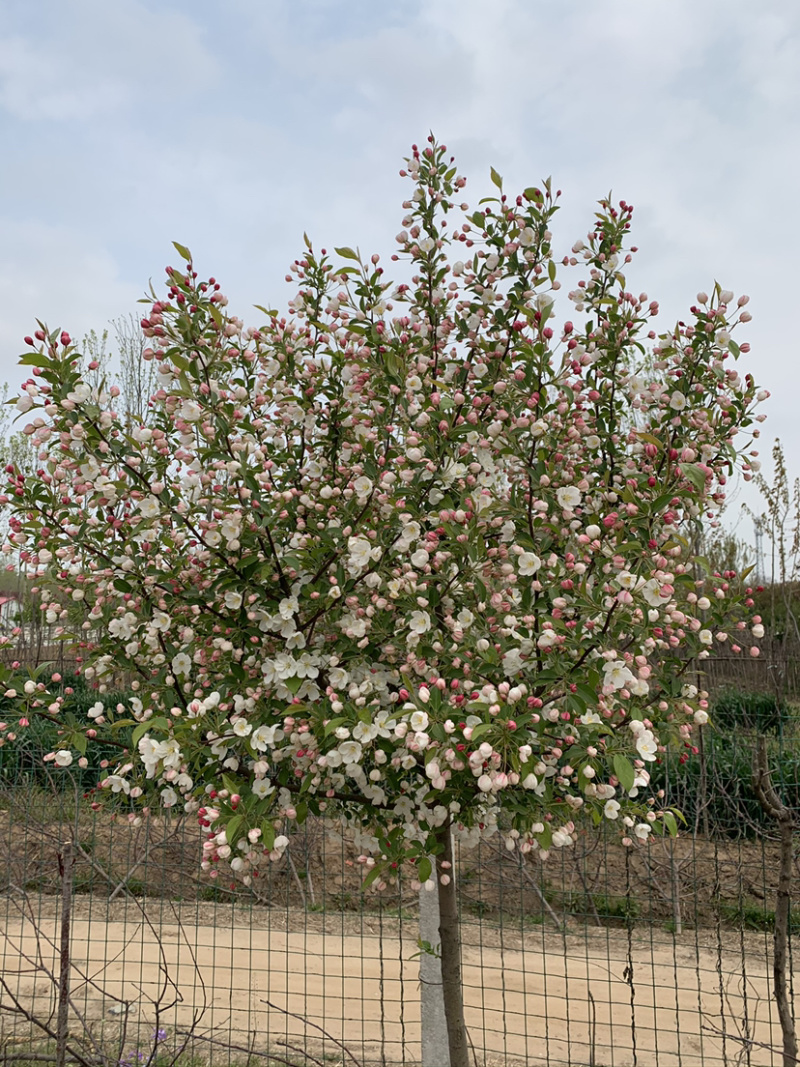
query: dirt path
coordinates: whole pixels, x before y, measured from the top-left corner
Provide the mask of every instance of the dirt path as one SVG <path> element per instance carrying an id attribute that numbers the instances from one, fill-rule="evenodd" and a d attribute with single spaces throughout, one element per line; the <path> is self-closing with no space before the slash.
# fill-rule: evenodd
<path id="1" fill-rule="evenodd" d="M 73 958 L 80 971 L 93 976 L 100 989 L 74 983 L 75 1005 L 111 1039 L 121 1024 L 111 1013 L 114 996 L 135 1002 L 128 1017 L 129 1046 L 146 1045 L 155 1021 L 154 1007 L 165 966 L 184 1000 L 159 1019 L 170 1035 L 191 1026 L 194 1009 L 207 1005 L 197 1033 L 223 1042 L 262 1048 L 280 1041 L 318 1046 L 319 1033 L 263 1003 L 268 1000 L 321 1026 L 346 1043 L 358 1059 L 415 1062 L 419 1059 L 418 951 L 411 922 L 405 925 L 376 919 L 214 907 L 183 907 L 178 919 L 168 908 L 148 907 L 148 915 L 160 934 L 160 942 L 133 905 L 121 903 L 110 908 L 79 901 L 73 921 Z M 640 1067 L 734 1066 L 742 1046 L 731 1035 L 741 1034 L 744 1018 L 755 1041 L 779 1046 L 777 1020 L 769 999 L 763 935 L 748 935 L 753 968 L 744 973 L 738 933 L 717 953 L 714 943 L 696 947 L 694 937 L 633 940 L 630 950 L 625 929 L 597 930 L 561 936 L 538 928 L 523 936 L 464 926 L 467 1019 L 479 1061 L 488 1065 L 513 1062 L 627 1067 L 636 1058 Z M 10 917 L 4 927 L 2 972 L 23 1003 L 48 1012 L 53 988 L 23 957 L 35 958 L 37 942 L 32 922 Z M 38 917 L 42 960 L 54 967 L 57 913 L 53 904 Z M 773 1063 L 768 1051 L 753 1049 L 752 1065 Z M 210 1045 L 199 1041 L 196 1051 L 207 1056 Z M 726 1039 L 711 1031 L 714 1027 L 727 1030 Z"/>

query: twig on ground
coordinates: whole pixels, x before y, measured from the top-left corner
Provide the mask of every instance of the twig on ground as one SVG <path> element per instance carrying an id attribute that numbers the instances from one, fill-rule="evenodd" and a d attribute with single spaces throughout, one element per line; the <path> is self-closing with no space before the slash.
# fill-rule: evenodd
<path id="1" fill-rule="evenodd" d="M 298 1014 L 281 1007 L 268 1000 L 262 1000 L 262 1002 L 271 1008 L 287 1016 L 297 1019 L 302 1022 L 305 1026 L 309 1026 L 318 1031 L 335 1045 L 343 1050 L 356 1067 L 363 1067 L 344 1043 L 332 1035 L 321 1026 Z"/>

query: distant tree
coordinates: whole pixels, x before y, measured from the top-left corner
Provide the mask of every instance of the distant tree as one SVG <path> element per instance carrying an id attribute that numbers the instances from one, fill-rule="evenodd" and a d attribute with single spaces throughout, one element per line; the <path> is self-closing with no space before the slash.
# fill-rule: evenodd
<path id="1" fill-rule="evenodd" d="M 755 566 L 755 548 L 734 532 L 720 525 L 716 529 L 708 530 L 699 545 L 700 555 L 707 561 L 709 571 L 721 573 L 731 571 L 741 575 Z"/>
<path id="2" fill-rule="evenodd" d="M 772 449 L 773 473 L 770 481 L 759 471 L 754 480 L 765 505 L 764 511 L 745 505 L 745 510 L 752 519 L 756 535 L 767 546 L 759 563 L 764 572 L 759 575 L 764 587 L 756 592 L 756 603 L 771 636 L 782 643 L 787 641 L 800 642 L 800 481 L 790 479 L 782 443 L 777 438 Z"/>
<path id="3" fill-rule="evenodd" d="M 158 363 L 153 357 L 139 319 L 132 314 L 114 320 L 113 325 L 119 362 L 118 381 L 125 413 L 130 424 L 148 422 L 151 409 L 151 399 L 158 387 Z"/>
<path id="4" fill-rule="evenodd" d="M 117 389 L 117 404 L 129 424 L 147 421 L 152 396 L 158 386 L 158 365 L 150 354 L 146 356 L 147 342 L 139 320 L 134 314 L 113 319 L 111 324 L 114 344 L 110 348 L 109 331 L 105 329 L 101 335 L 92 330 L 84 339 L 82 357 L 83 379 L 95 389 Z"/>

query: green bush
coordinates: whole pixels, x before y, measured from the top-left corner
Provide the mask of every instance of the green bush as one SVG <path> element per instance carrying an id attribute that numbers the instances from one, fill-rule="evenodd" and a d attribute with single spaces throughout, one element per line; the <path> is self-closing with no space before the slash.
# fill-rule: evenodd
<path id="1" fill-rule="evenodd" d="M 762 694 L 727 693 L 712 708 L 713 727 L 704 728 L 702 754 L 691 754 L 685 749 L 672 750 L 652 768 L 652 787 L 665 790 L 666 802 L 681 812 L 690 828 L 702 828 L 707 820 L 711 834 L 734 839 L 756 836 L 773 827 L 773 821 L 761 808 L 753 786 L 753 758 L 758 736 L 772 733 L 768 745 L 768 758 L 774 784 L 786 805 L 800 810 L 800 748 L 784 738 L 782 729 L 774 731 L 785 724 L 785 715 L 771 696 Z"/>
<path id="2" fill-rule="evenodd" d="M 778 731 L 787 713 L 773 693 L 748 692 L 731 689 L 725 691 L 714 701 L 711 711 L 712 722 L 719 732 L 740 729 L 765 733 L 774 733 Z"/>
<path id="3" fill-rule="evenodd" d="M 614 896 L 602 893 L 594 893 L 591 899 L 598 916 L 602 918 L 621 920 L 628 920 L 636 918 L 640 914 L 641 906 L 639 902 L 629 896 Z"/>
<path id="4" fill-rule="evenodd" d="M 775 923 L 775 911 L 767 908 L 763 902 L 746 900 L 735 903 L 728 903 L 720 901 L 717 906 L 720 918 L 724 921 L 745 929 L 754 930 L 773 930 Z M 800 909 L 792 908 L 790 914 L 790 931 L 794 935 L 800 932 Z"/>
<path id="5" fill-rule="evenodd" d="M 76 787 L 86 790 L 93 788 L 106 773 L 100 764 L 107 759 L 112 765 L 120 759 L 121 749 L 113 745 L 90 744 L 87 753 L 88 764 L 86 768 L 79 767 L 76 759 L 67 773 L 56 772 L 52 764 L 44 764 L 43 759 L 45 754 L 66 746 L 60 734 L 59 725 L 46 719 L 33 717 L 28 726 L 15 729 L 17 740 L 0 748 L 0 785 L 36 785 L 70 790 Z M 69 687 L 74 691 L 67 696 L 60 717 L 66 722 L 72 716 L 87 727 L 91 726 L 88 710 L 99 701 L 107 708 L 113 708 L 121 701 L 126 701 L 126 694 L 116 692 L 101 694 L 89 687 L 81 676 L 64 676 L 60 688 L 62 693 Z M 130 741 L 130 729 L 119 730 L 119 740 L 124 743 Z M 0 717 L 8 703 L 0 696 Z"/>

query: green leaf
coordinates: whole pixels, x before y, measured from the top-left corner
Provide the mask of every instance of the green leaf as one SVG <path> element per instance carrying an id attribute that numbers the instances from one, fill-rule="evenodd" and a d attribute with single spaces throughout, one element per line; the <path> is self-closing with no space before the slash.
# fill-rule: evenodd
<path id="1" fill-rule="evenodd" d="M 377 865 L 372 868 L 362 883 L 362 889 L 368 888 L 378 878 L 381 873 L 381 868 Z"/>
<path id="2" fill-rule="evenodd" d="M 173 245 L 183 259 L 188 263 L 192 263 L 192 256 L 188 248 L 178 242 L 173 241 Z"/>
<path id="3" fill-rule="evenodd" d="M 681 463 L 680 468 L 684 476 L 692 485 L 697 490 L 701 492 L 705 489 L 706 481 L 705 472 L 700 469 L 698 465 L 690 463 Z"/>
<path id="4" fill-rule="evenodd" d="M 650 513 L 656 515 L 660 514 L 670 502 L 674 495 L 673 491 L 668 491 L 660 496 L 651 504 Z"/>
<path id="5" fill-rule="evenodd" d="M 584 699 L 575 694 L 569 694 L 565 699 L 566 706 L 574 715 L 581 716 L 586 712 L 586 703 Z"/>
<path id="6" fill-rule="evenodd" d="M 167 730 L 169 727 L 169 721 L 163 717 L 155 717 L 139 724 L 133 732 L 132 737 L 132 744 L 136 745 L 141 738 L 151 729 Z"/>
<path id="7" fill-rule="evenodd" d="M 492 181 L 498 189 L 502 190 L 503 180 L 496 170 L 491 166 L 490 171 L 491 179 Z"/>
<path id="8" fill-rule="evenodd" d="M 411 955 L 409 959 L 419 958 L 423 955 L 429 955 L 439 959 L 441 956 L 441 952 L 439 947 L 435 946 L 428 940 L 418 939 L 417 944 L 420 951 Z"/>
<path id="9" fill-rule="evenodd" d="M 613 758 L 614 773 L 618 780 L 622 789 L 627 793 L 633 788 L 635 777 L 635 771 L 633 766 L 629 760 L 624 756 L 616 754 Z"/>
<path id="10" fill-rule="evenodd" d="M 150 727 L 149 721 L 144 723 L 140 723 L 133 732 L 132 737 L 132 745 L 137 745 L 139 740 L 141 739 Z"/>
<path id="11" fill-rule="evenodd" d="M 590 686 L 583 683 L 576 683 L 576 688 L 577 692 L 586 702 L 590 706 L 597 702 L 597 691 Z"/>
<path id="12" fill-rule="evenodd" d="M 471 741 L 475 741 L 485 734 L 491 729 L 493 724 L 489 723 L 481 723 L 472 728 Z"/>
<path id="13" fill-rule="evenodd" d="M 396 376 L 400 373 L 401 365 L 396 355 L 393 352 L 389 351 L 385 353 L 385 365 L 386 369 L 390 375 Z"/>
<path id="14" fill-rule="evenodd" d="M 343 258 L 353 260 L 360 263 L 360 257 L 356 251 L 347 246 L 340 247 L 336 247 L 335 250 L 336 254 Z"/>
<path id="15" fill-rule="evenodd" d="M 431 860 L 427 857 L 423 857 L 418 864 L 418 880 L 423 884 L 428 881 L 432 873 L 432 865 Z"/>
<path id="16" fill-rule="evenodd" d="M 232 817 L 225 826 L 226 836 L 228 845 L 233 846 L 236 841 L 244 821 L 244 815 L 240 814 Z"/>
<path id="17" fill-rule="evenodd" d="M 678 832 L 677 823 L 674 814 L 670 811 L 665 811 L 663 819 L 664 823 L 669 832 L 670 836 L 676 837 Z"/>

